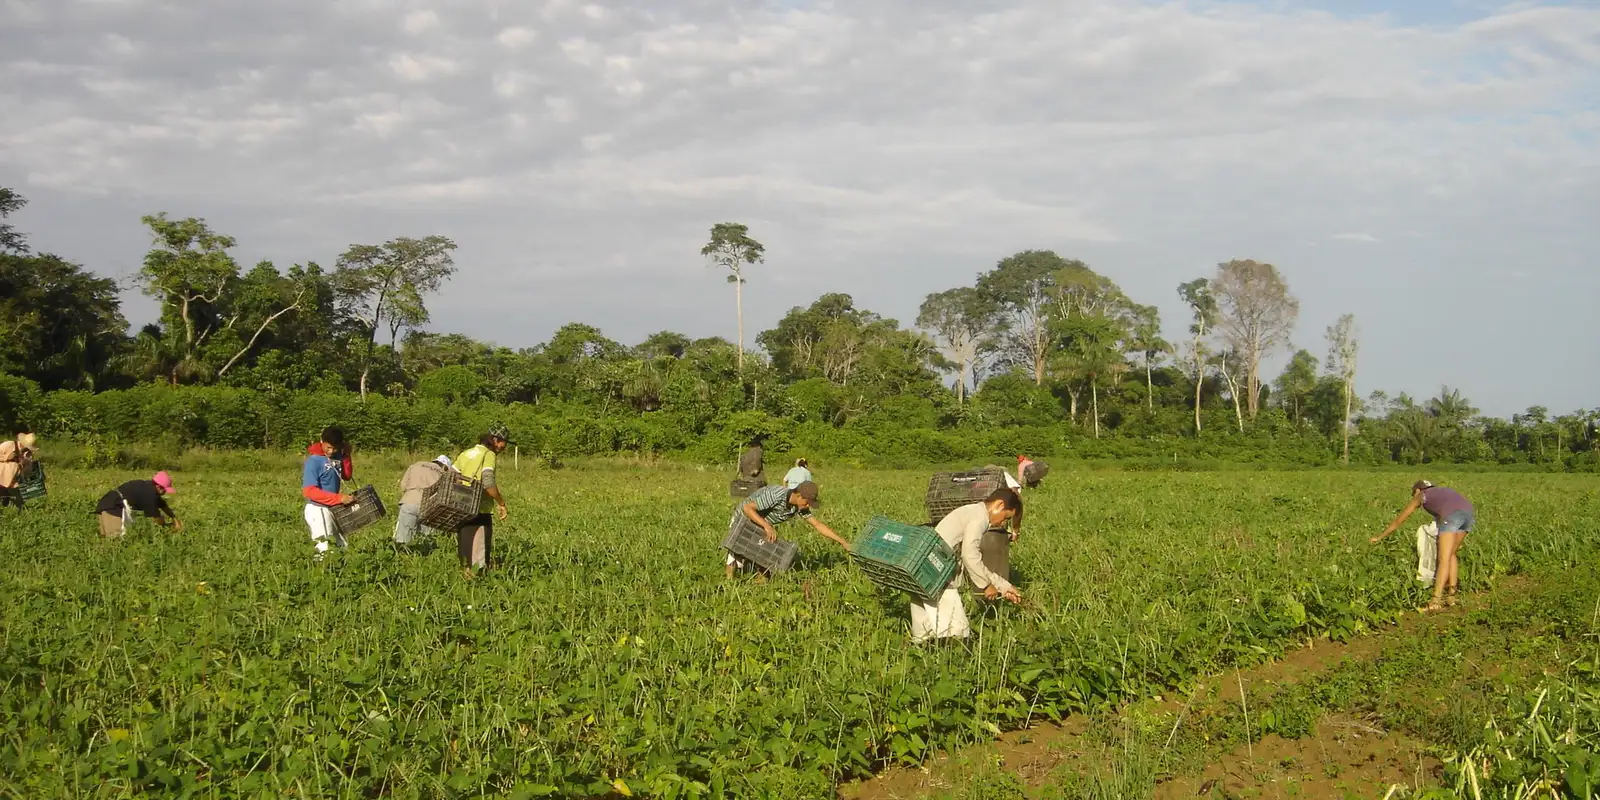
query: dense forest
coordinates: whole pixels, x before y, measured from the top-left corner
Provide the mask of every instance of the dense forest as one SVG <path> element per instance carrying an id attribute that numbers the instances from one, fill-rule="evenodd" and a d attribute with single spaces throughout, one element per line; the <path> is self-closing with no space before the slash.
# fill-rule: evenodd
<path id="1" fill-rule="evenodd" d="M 50 254 L 34 253 L 11 219 L 26 203 L 18 193 L 0 192 L 0 423 L 91 442 L 153 442 L 176 447 L 246 448 L 291 446 L 328 422 L 340 422 L 365 446 L 428 449 L 469 439 L 491 418 L 513 425 L 526 452 L 549 459 L 617 451 L 721 460 L 756 435 L 778 448 L 854 463 L 962 462 L 1018 453 L 1159 463 L 1366 464 L 1456 462 L 1593 470 L 1597 462 L 1596 410 L 1554 415 L 1539 405 L 1506 419 L 1482 416 L 1460 392 L 1444 387 L 1429 399 L 1359 390 L 1359 331 L 1352 316 L 1332 322 L 1322 353 L 1286 349 L 1300 309 L 1282 275 L 1270 264 L 1238 259 L 1174 288 L 1191 312 L 1170 342 L 1155 307 L 1138 303 L 1087 264 L 1046 251 L 1024 251 L 1001 259 L 969 285 L 929 294 L 911 326 L 857 307 L 848 293 L 826 293 L 745 342 L 741 288 L 765 253 L 743 224 L 716 224 L 701 255 L 727 278 L 738 323 L 737 342 L 661 331 L 634 345 L 619 343 L 591 325 L 570 322 L 537 346 L 517 350 L 429 329 L 428 299 L 454 275 L 453 241 L 438 235 L 351 246 L 327 269 L 315 263 L 243 267 L 229 254 L 236 241 L 197 218 L 144 217 L 152 238 L 136 286 L 160 304 L 159 320 L 130 332 L 115 282 Z M 1261 374 L 1264 362 L 1287 353 L 1287 366 L 1276 376 Z"/>

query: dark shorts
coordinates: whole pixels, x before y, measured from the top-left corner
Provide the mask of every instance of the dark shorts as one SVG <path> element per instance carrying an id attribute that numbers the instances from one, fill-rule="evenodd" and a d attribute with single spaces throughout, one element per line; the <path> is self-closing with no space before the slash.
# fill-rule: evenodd
<path id="1" fill-rule="evenodd" d="M 486 568 L 489 564 L 492 556 L 493 526 L 493 515 L 485 513 L 469 519 L 457 529 L 458 549 L 458 556 L 463 566 L 481 567 Z"/>

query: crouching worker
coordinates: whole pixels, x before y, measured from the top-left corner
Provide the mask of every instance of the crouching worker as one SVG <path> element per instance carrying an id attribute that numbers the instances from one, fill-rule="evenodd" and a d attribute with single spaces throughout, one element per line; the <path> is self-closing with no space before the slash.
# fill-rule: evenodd
<path id="1" fill-rule="evenodd" d="M 1005 576 L 996 574 L 985 565 L 981 552 L 981 546 L 985 533 L 994 528 L 1002 528 L 1023 510 L 1020 496 L 1009 488 L 996 489 L 984 502 L 969 504 L 953 511 L 934 527 L 936 531 L 958 556 L 958 570 L 935 601 L 913 598 L 910 611 L 912 641 L 921 643 L 932 639 L 963 638 L 971 633 L 959 590 L 964 576 L 989 599 L 1003 598 L 1013 603 L 1021 603 L 1021 595 Z"/>
<path id="2" fill-rule="evenodd" d="M 400 479 L 401 498 L 394 535 L 396 545 L 407 546 L 411 544 L 422 526 L 420 517 L 423 492 L 432 487 L 454 468 L 451 461 L 446 455 L 439 455 L 433 460 L 414 463 L 407 468 Z"/>
<path id="3" fill-rule="evenodd" d="M 140 512 L 160 526 L 170 526 L 180 532 L 184 527 L 164 498 L 174 492 L 172 479 L 166 471 L 160 471 L 148 480 L 135 480 L 129 481 L 110 491 L 101 498 L 96 507 L 100 536 L 107 538 L 117 538 L 125 535 L 132 523 L 134 511 Z"/>
<path id="4" fill-rule="evenodd" d="M 335 427 L 324 431 L 320 448 L 313 446 L 313 453 L 306 458 L 302 472 L 302 495 L 305 501 L 304 515 L 315 550 L 314 560 L 321 561 L 330 548 L 330 540 L 341 548 L 347 547 L 347 542 L 336 526 L 331 509 L 336 506 L 347 505 L 355 501 L 353 496 L 340 493 L 345 469 L 338 456 L 343 436 Z"/>
<path id="5" fill-rule="evenodd" d="M 777 542 L 776 526 L 797 517 L 805 519 L 818 533 L 849 550 L 851 544 L 813 516 L 813 510 L 820 505 L 818 485 L 808 480 L 793 488 L 780 484 L 765 487 L 757 490 L 735 507 L 733 520 L 742 515 L 764 529 L 768 542 Z M 725 578 L 731 579 L 736 569 L 745 569 L 745 562 L 729 553 L 726 560 Z"/>
<path id="6" fill-rule="evenodd" d="M 1459 551 L 1466 535 L 1475 526 L 1475 509 L 1471 502 L 1455 490 L 1433 484 L 1425 480 L 1419 480 L 1412 486 L 1412 499 L 1382 533 L 1369 539 L 1370 543 L 1377 543 L 1391 534 L 1421 507 L 1434 517 L 1437 529 L 1437 548 L 1433 596 L 1425 611 L 1436 611 L 1455 604 L 1458 589 Z"/>

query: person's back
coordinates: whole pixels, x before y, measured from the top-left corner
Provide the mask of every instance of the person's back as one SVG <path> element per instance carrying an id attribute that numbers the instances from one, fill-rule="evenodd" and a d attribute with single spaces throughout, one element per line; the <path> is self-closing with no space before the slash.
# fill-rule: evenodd
<path id="1" fill-rule="evenodd" d="M 753 445 L 741 457 L 738 465 L 739 473 L 742 478 L 759 480 L 764 478 L 764 454 L 760 445 Z"/>
<path id="2" fill-rule="evenodd" d="M 955 509 L 936 525 L 935 529 L 946 544 L 959 553 L 962 545 L 969 531 L 976 529 L 980 534 L 989 528 L 989 514 L 986 504 L 980 501 L 968 504 Z"/>
<path id="3" fill-rule="evenodd" d="M 814 479 L 811 476 L 811 470 L 806 468 L 803 464 L 796 464 L 784 476 L 784 486 L 788 486 L 792 488 Z"/>
<path id="4" fill-rule="evenodd" d="M 444 465 L 435 460 L 412 463 L 402 475 L 399 485 L 402 493 L 400 501 L 401 505 L 421 505 L 423 491 L 435 485 L 445 472 Z"/>
<path id="5" fill-rule="evenodd" d="M 1423 496 L 1422 507 L 1438 520 L 1446 519 L 1450 514 L 1463 511 L 1472 512 L 1475 508 L 1463 495 L 1452 489 L 1442 486 L 1431 486 L 1422 491 Z"/>

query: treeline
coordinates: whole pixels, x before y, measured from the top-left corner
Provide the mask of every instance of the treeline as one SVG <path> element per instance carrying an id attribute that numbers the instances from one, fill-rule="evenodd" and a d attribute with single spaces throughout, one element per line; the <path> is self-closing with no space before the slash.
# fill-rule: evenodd
<path id="1" fill-rule="evenodd" d="M 1286 348 L 1299 306 L 1274 266 L 1240 259 L 1175 288 L 1192 313 L 1178 344 L 1167 341 L 1156 308 L 1132 302 L 1110 278 L 1048 251 L 1026 251 L 1002 260 L 968 286 L 930 294 L 912 328 L 856 306 L 849 294 L 827 293 L 753 337 L 760 350 L 663 330 L 630 347 L 585 324 L 568 324 L 539 346 L 513 350 L 457 335 L 427 332 L 427 298 L 454 274 L 453 242 L 439 235 L 352 246 L 327 270 L 312 262 L 281 270 L 269 261 L 243 271 L 229 253 L 235 242 L 198 219 L 173 220 L 163 214 L 144 218 L 154 241 L 137 280 L 161 306 L 159 321 L 129 334 L 114 283 L 49 254 L 32 254 L 22 233 L 0 225 L 0 421 L 51 435 L 222 448 L 293 447 L 324 424 L 337 420 L 366 446 L 430 450 L 469 440 L 491 419 L 510 423 L 533 453 L 550 459 L 619 451 L 723 459 L 758 433 L 778 448 L 860 463 L 962 462 L 1025 453 L 1101 458 L 1308 464 L 1459 462 L 1590 468 L 1596 461 L 1595 411 L 1556 416 L 1537 406 L 1508 420 L 1480 416 L 1459 393 L 1445 388 L 1431 400 L 1356 391 L 1357 329 L 1348 315 L 1329 326 L 1324 357 L 1296 350 L 1280 376 L 1261 375 L 1263 361 Z M 702 254 L 741 292 L 765 253 L 743 225 L 716 225 Z M 22 208 L 20 196 L 0 188 L 0 215 Z"/>

